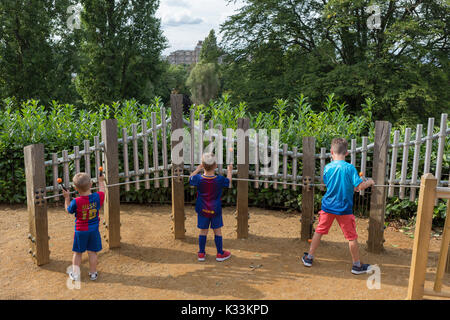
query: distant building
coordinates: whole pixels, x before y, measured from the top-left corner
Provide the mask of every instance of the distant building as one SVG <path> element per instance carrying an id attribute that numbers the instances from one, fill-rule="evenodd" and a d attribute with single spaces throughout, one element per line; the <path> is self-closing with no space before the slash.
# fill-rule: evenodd
<path id="1" fill-rule="evenodd" d="M 203 42 L 204 41 L 199 41 L 196 46 L 194 50 L 178 50 L 170 53 L 169 57 L 168 55 L 168 60 L 170 64 L 180 65 L 181 64 L 188 64 L 188 65 L 196 63 L 200 60 L 200 54 Z"/>

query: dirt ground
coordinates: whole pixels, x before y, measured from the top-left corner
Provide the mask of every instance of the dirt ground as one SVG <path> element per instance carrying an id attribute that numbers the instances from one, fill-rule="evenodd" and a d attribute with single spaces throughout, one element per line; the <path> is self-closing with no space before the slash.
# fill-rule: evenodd
<path id="1" fill-rule="evenodd" d="M 196 216 L 193 207 L 186 207 L 186 240 L 174 240 L 171 231 L 171 206 L 121 205 L 122 245 L 120 249 L 109 250 L 103 241 L 104 250 L 99 254 L 99 279 L 94 282 L 89 280 L 87 274 L 88 270 L 87 253 L 83 256 L 81 289 L 68 289 L 66 269 L 71 263 L 74 220 L 61 208 L 48 208 L 51 262 L 39 268 L 35 265 L 27 252 L 29 248 L 27 211 L 25 207 L 0 207 L 0 299 L 405 299 L 407 291 L 413 240 L 408 236 L 389 227 L 386 231 L 385 253 L 379 255 L 367 253 L 366 248 L 368 219 L 357 219 L 362 262 L 376 264 L 381 268 L 381 289 L 368 289 L 366 284 L 369 275 L 351 275 L 351 259 L 347 244 L 336 222 L 317 250 L 313 268 L 305 268 L 298 259 L 309 245 L 298 240 L 300 229 L 299 215 L 284 212 L 250 208 L 250 237 L 244 240 L 236 240 L 234 208 L 224 208 L 224 248 L 232 252 L 232 258 L 221 263 L 215 261 L 215 248 L 212 233 L 208 237 L 206 262 L 197 262 L 197 241 Z M 440 241 L 432 238 L 430 245 L 430 255 L 426 287 L 432 287 Z M 450 275 L 446 274 L 443 289 L 450 290 Z M 105 227 L 101 224 L 101 233 Z"/>

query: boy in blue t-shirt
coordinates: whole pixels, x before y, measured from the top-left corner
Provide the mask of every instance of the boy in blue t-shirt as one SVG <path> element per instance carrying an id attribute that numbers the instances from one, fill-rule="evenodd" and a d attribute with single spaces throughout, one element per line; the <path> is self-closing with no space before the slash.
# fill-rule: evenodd
<path id="1" fill-rule="evenodd" d="M 305 252 L 302 258 L 303 264 L 308 267 L 312 267 L 314 253 L 320 243 L 322 235 L 327 234 L 335 218 L 349 243 L 349 246 L 353 261 L 352 274 L 359 274 L 367 273 L 370 264 L 361 264 L 359 256 L 355 218 L 353 214 L 353 199 L 354 191 L 360 191 L 374 185 L 374 181 L 370 179 L 364 182 L 359 175 L 355 167 L 351 164 L 346 162 L 345 158 L 348 154 L 348 144 L 346 140 L 341 138 L 337 138 L 332 140 L 331 149 L 331 154 L 333 161 L 324 167 L 324 172 L 323 179 L 327 189 L 326 193 L 323 197 L 321 210 L 319 213 L 319 222 L 312 240 L 309 253 Z"/>
<path id="2" fill-rule="evenodd" d="M 231 257 L 231 252 L 223 250 L 221 227 L 223 226 L 221 198 L 222 194 L 222 189 L 229 187 L 232 176 L 233 165 L 229 164 L 227 170 L 227 178 L 221 175 L 215 176 L 215 170 L 217 167 L 215 156 L 211 153 L 207 153 L 202 156 L 202 164 L 198 166 L 196 170 L 190 175 L 189 181 L 190 185 L 197 187 L 197 197 L 195 209 L 198 215 L 198 222 L 197 226 L 200 230 L 199 241 L 198 261 L 205 261 L 206 254 L 205 249 L 208 232 L 210 225 L 213 230 L 215 235 L 215 242 L 217 250 L 216 261 L 224 261 Z M 199 172 L 204 169 L 204 174 L 200 176 Z"/>

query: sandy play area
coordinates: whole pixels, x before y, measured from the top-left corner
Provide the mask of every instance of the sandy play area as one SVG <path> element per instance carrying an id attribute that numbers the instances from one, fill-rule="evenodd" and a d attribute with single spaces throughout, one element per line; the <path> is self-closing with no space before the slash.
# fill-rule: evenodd
<path id="1" fill-rule="evenodd" d="M 363 262 L 379 265 L 381 272 L 381 289 L 368 289 L 366 283 L 369 275 L 351 275 L 351 259 L 347 244 L 336 222 L 317 251 L 314 267 L 306 269 L 298 259 L 309 245 L 299 240 L 300 229 L 299 214 L 250 208 L 250 238 L 243 240 L 236 240 L 235 229 L 234 208 L 224 208 L 224 248 L 231 251 L 233 258 L 221 263 L 215 261 L 215 248 L 212 233 L 208 237 L 206 262 L 197 262 L 197 240 L 196 217 L 193 207 L 186 206 L 186 240 L 174 240 L 171 231 L 171 206 L 121 205 L 122 245 L 120 249 L 109 250 L 103 241 L 104 250 L 99 255 L 99 279 L 94 282 L 88 279 L 87 253 L 83 257 L 81 289 L 68 289 L 66 269 L 71 263 L 74 219 L 60 207 L 49 208 L 50 263 L 41 267 L 35 266 L 28 253 L 28 223 L 26 207 L 0 207 L 0 299 L 402 299 L 406 297 L 413 239 L 390 226 L 386 230 L 385 253 L 380 255 L 368 254 L 366 248 L 368 219 L 356 219 Z M 426 287 L 431 287 L 440 243 L 439 239 L 432 239 Z M 450 289 L 450 274 L 445 274 L 444 289 Z"/>

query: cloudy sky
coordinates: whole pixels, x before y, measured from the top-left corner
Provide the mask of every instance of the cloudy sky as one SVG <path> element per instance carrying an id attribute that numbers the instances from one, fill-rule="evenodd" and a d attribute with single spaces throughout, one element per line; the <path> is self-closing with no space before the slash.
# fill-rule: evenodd
<path id="1" fill-rule="evenodd" d="M 217 37 L 219 34 L 219 25 L 224 22 L 228 16 L 232 15 L 242 4 L 240 1 L 228 4 L 228 0 L 160 0 L 160 7 L 156 15 L 162 19 L 162 26 L 163 32 L 169 43 L 169 48 L 162 53 L 166 55 L 173 51 L 182 49 L 193 50 L 198 41 L 204 39 L 208 34 L 211 29 L 215 29 Z"/>

